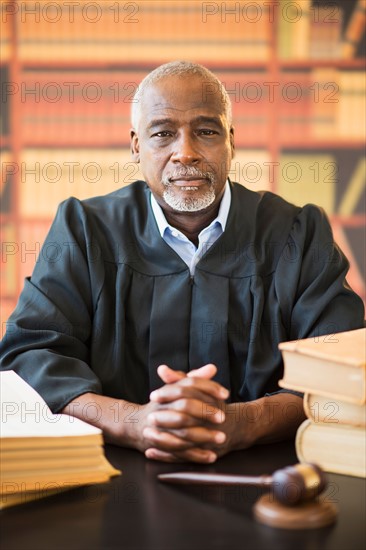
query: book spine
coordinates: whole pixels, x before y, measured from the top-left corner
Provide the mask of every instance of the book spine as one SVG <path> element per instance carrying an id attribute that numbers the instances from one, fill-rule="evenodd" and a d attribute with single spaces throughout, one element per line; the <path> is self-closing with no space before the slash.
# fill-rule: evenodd
<path id="1" fill-rule="evenodd" d="M 137 164 L 132 162 L 129 148 L 121 149 L 71 149 L 33 148 L 24 150 L 21 157 L 20 212 L 24 218 L 36 220 L 52 219 L 60 202 L 72 196 L 79 198 L 80 200 L 114 191 L 142 177 Z"/>
<path id="2" fill-rule="evenodd" d="M 365 28 L 366 22 L 366 0 L 358 0 L 355 7 L 352 15 L 350 19 L 343 38 L 341 46 L 341 55 L 343 59 L 348 59 L 353 58 L 356 52 L 358 44 L 361 38 Z"/>
<path id="3" fill-rule="evenodd" d="M 312 423 L 330 425 L 345 425 L 362 427 L 366 427 L 366 406 L 348 403 L 332 397 L 327 398 L 321 395 L 310 393 L 306 393 L 304 396 L 303 403 L 305 414 Z"/>
<path id="4" fill-rule="evenodd" d="M 6 2 L 1 2 L 0 7 L 0 37 L 1 59 L 1 63 L 8 62 L 10 59 L 12 54 L 11 31 L 11 19 L 6 12 L 7 10 Z"/>
<path id="5" fill-rule="evenodd" d="M 12 207 L 11 200 L 11 191 L 13 180 L 13 174 L 15 169 L 16 169 L 14 164 L 12 161 L 12 155 L 10 151 L 6 150 L 0 150 L 0 166 L 1 170 L 0 189 L 0 213 L 6 213 L 10 211 Z"/>
<path id="6" fill-rule="evenodd" d="M 331 13 L 328 5 L 324 7 L 320 7 L 315 13 L 310 25 L 310 59 L 336 59 L 340 57 L 340 40 L 343 16 L 342 9 L 338 8 L 335 13 Z"/>
<path id="7" fill-rule="evenodd" d="M 340 98 L 336 114 L 337 118 L 337 133 L 340 138 L 347 139 L 361 140 L 365 138 L 364 118 L 365 114 L 365 98 L 366 84 L 364 74 L 358 71 L 340 71 L 339 76 Z"/>
<path id="8" fill-rule="evenodd" d="M 362 197 L 364 191 L 365 185 L 366 163 L 366 158 L 361 158 L 358 163 L 355 167 L 353 174 L 347 185 L 346 190 L 339 205 L 338 210 L 338 214 L 342 216 L 351 216 L 355 211 L 357 204 Z"/>
<path id="9" fill-rule="evenodd" d="M 305 72 L 292 72 L 282 74 L 281 91 L 281 98 L 279 106 L 279 139 L 285 143 L 290 141 L 295 142 L 299 142 L 306 140 L 310 137 L 311 89 L 311 78 L 310 73 Z"/>
<path id="10" fill-rule="evenodd" d="M 279 58 L 282 60 L 288 60 L 292 58 L 292 51 L 293 31 L 294 24 L 287 16 L 286 18 L 282 13 L 279 17 L 278 28 L 278 46 L 277 46 Z"/>
<path id="11" fill-rule="evenodd" d="M 17 258 L 17 254 L 19 250 L 19 244 L 17 241 L 17 234 L 15 226 L 13 223 L 3 223 L 1 230 L 1 234 L 2 260 L 0 264 L 0 292 L 2 297 L 8 298 L 14 295 L 17 289 L 17 282 L 18 278 L 17 275 L 19 266 L 19 262 Z"/>
<path id="12" fill-rule="evenodd" d="M 292 57 L 297 60 L 307 60 L 309 56 L 309 47 L 311 11 L 310 10 L 311 4 L 311 0 L 302 0 L 301 5 L 301 16 L 300 20 L 296 24 L 295 31 L 293 34 Z"/>
<path id="13" fill-rule="evenodd" d="M 252 190 L 256 191 L 269 190 L 270 180 L 269 166 L 270 158 L 268 151 L 257 149 L 237 148 L 231 167 L 229 175 L 231 179 L 240 183 Z"/>
<path id="14" fill-rule="evenodd" d="M 366 446 L 365 430 L 362 428 L 346 426 L 340 426 L 324 427 L 324 425 L 314 424 L 308 419 L 302 423 L 298 429 L 295 440 L 295 448 L 297 456 L 300 462 L 315 462 L 326 471 L 341 474 L 365 478 L 366 476 Z"/>
<path id="15" fill-rule="evenodd" d="M 336 162 L 332 155 L 327 155 L 285 154 L 280 157 L 281 174 L 278 184 L 278 193 L 288 201 L 302 206 L 308 203 L 314 203 L 324 208 L 328 215 L 334 213 L 335 193 L 335 181 L 328 177 L 328 167 Z"/>
<path id="16" fill-rule="evenodd" d="M 313 96 L 311 119 L 311 132 L 313 138 L 320 139 L 333 139 L 337 129 L 336 122 L 336 110 L 339 104 L 338 79 L 338 72 L 334 69 L 317 69 L 312 72 L 313 80 L 313 86 L 317 88 Z"/>
<path id="17" fill-rule="evenodd" d="M 306 419 L 308 420 L 303 421 L 299 427 L 296 433 L 295 442 L 295 449 L 298 460 L 303 463 L 303 462 L 307 462 L 307 457 L 305 452 L 304 454 L 304 449 L 303 440 L 305 432 L 308 428 L 311 423 L 310 419 Z"/>

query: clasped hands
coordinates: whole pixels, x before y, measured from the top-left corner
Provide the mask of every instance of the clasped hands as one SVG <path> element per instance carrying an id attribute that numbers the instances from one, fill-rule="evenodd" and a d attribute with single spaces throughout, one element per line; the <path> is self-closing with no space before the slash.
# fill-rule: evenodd
<path id="1" fill-rule="evenodd" d="M 228 390 L 216 382 L 212 380 L 217 370 L 214 365 L 208 364 L 196 370 L 186 373 L 175 371 L 164 365 L 159 366 L 158 373 L 165 385 L 151 393 L 150 402 L 142 407 L 139 414 L 141 422 L 140 426 L 142 437 L 141 444 L 147 458 L 168 462 L 191 461 L 205 463 L 212 463 L 220 456 L 230 450 L 230 424 L 226 416 L 227 406 L 225 402 L 229 395 Z"/>

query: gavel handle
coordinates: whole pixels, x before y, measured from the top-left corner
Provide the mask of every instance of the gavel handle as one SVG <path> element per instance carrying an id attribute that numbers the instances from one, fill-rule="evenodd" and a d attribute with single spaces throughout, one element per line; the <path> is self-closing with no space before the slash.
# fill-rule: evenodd
<path id="1" fill-rule="evenodd" d="M 267 475 L 257 476 L 257 477 L 238 475 L 212 473 L 190 472 L 192 471 L 183 472 L 177 472 L 158 475 L 158 479 L 163 482 L 175 484 L 186 484 L 209 485 L 253 485 L 263 487 L 269 487 L 272 483 L 272 477 Z"/>

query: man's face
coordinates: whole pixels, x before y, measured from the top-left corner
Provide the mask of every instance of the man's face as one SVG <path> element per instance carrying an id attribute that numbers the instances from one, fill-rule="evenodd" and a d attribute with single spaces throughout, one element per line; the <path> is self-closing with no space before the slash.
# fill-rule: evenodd
<path id="1" fill-rule="evenodd" d="M 139 124 L 131 133 L 133 158 L 140 163 L 142 172 L 149 187 L 157 200 L 164 209 L 187 212 L 201 211 L 220 201 L 233 156 L 233 130 L 229 126 L 225 113 L 225 107 L 219 91 L 213 91 L 214 86 L 198 76 L 165 77 L 147 89 L 142 100 Z"/>

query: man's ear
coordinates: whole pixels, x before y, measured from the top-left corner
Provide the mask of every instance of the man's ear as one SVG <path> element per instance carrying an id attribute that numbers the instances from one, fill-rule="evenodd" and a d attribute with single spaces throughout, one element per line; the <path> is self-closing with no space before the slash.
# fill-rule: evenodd
<path id="1" fill-rule="evenodd" d="M 132 157 L 134 162 L 139 163 L 140 161 L 139 146 L 139 142 L 137 134 L 135 130 L 131 128 L 130 133 L 130 139 L 131 151 Z"/>
<path id="2" fill-rule="evenodd" d="M 234 131 L 234 127 L 231 126 L 230 131 L 230 142 L 231 146 L 232 158 L 234 158 L 235 154 L 235 148 Z"/>

